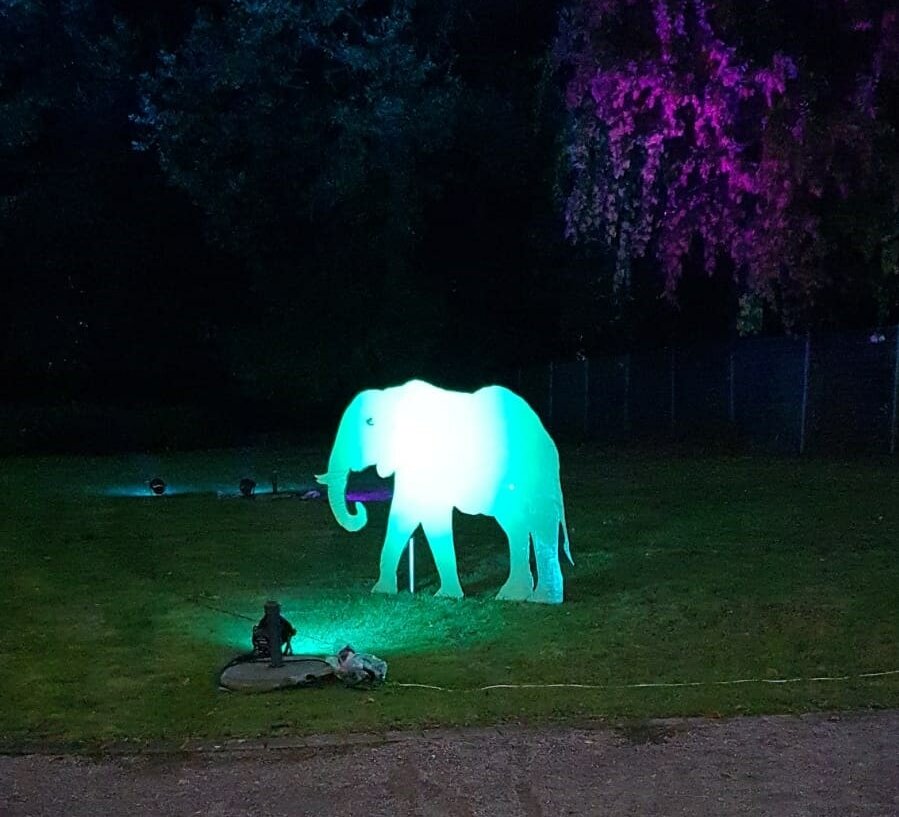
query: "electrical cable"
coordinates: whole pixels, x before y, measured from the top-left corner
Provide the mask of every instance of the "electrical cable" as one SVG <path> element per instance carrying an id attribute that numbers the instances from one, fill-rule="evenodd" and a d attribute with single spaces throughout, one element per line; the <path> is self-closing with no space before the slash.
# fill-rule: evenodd
<path id="1" fill-rule="evenodd" d="M 450 688 L 427 684 L 392 682 L 391 686 L 425 689 L 444 692 L 457 693 L 485 692 L 502 689 L 634 689 L 694 687 L 736 685 L 756 683 L 779 685 L 806 682 L 831 682 L 899 675 L 899 669 L 887 671 L 860 673 L 854 675 L 799 677 L 776 679 L 756 678 L 716 681 L 669 682 L 646 682 L 629 684 L 535 683 L 513 684 L 496 684 L 479 687 L 463 688 Z"/>

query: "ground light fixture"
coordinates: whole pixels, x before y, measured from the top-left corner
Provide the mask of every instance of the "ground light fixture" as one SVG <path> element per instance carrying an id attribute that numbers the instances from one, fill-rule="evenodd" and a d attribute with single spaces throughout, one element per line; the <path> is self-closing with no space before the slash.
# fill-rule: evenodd
<path id="1" fill-rule="evenodd" d="M 252 497 L 255 493 L 256 487 L 256 482 L 249 478 L 242 478 L 239 484 L 239 491 L 242 496 L 248 498 Z"/>
<path id="2" fill-rule="evenodd" d="M 151 493 L 157 496 L 160 496 L 164 494 L 166 490 L 166 484 L 160 477 L 155 477 L 149 481 L 149 489 Z"/>

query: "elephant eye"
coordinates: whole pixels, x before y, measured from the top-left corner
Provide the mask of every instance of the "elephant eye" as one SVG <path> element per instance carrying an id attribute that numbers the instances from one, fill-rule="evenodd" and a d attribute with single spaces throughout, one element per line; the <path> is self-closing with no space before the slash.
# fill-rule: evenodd
<path id="1" fill-rule="evenodd" d="M 367 425 L 372 426 L 374 425 L 374 421 L 372 417 L 368 417 L 365 421 Z"/>

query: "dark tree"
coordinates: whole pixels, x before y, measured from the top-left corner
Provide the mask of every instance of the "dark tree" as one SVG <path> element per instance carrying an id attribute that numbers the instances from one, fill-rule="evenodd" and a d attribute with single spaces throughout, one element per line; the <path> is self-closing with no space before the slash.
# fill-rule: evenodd
<path id="1" fill-rule="evenodd" d="M 216 378 L 215 355 L 203 334 L 211 315 L 205 272 L 214 260 L 198 238 L 197 221 L 186 198 L 166 188 L 153 160 L 132 150 L 133 127 L 128 118 L 137 104 L 136 77 L 144 59 L 157 50 L 161 34 L 153 21 L 123 18 L 113 4 L 86 0 L 15 2 L 0 3 L 0 209 L 0 239 L 4 260 L 0 317 L 4 322 L 4 342 L 0 358 L 7 373 L 6 388 L 42 401 L 101 400 L 156 402 L 190 397 L 197 383 Z"/>
<path id="2" fill-rule="evenodd" d="M 414 371 L 426 352 L 429 292 L 414 270 L 422 206 L 429 193 L 424 165 L 447 144 L 453 129 L 456 86 L 447 69 L 417 41 L 412 23 L 412 3 L 353 0 L 319 3 L 279 0 L 262 4 L 237 0 L 217 9 L 201 8 L 183 44 L 176 51 L 161 53 L 158 67 L 143 78 L 137 151 L 154 151 L 167 178 L 202 209 L 211 239 L 244 259 L 252 287 L 240 330 L 231 332 L 230 356 L 249 387 L 263 391 L 295 384 L 298 398 L 327 395 L 341 379 L 356 386 L 362 379 Z"/>

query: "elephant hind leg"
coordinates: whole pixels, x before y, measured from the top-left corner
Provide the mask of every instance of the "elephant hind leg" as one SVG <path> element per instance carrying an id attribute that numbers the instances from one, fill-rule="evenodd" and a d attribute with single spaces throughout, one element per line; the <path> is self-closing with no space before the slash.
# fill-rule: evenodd
<path id="1" fill-rule="evenodd" d="M 522 601 L 527 600 L 531 597 L 534 588 L 533 577 L 530 566 L 530 537 L 526 527 L 519 525 L 511 525 L 507 523 L 502 525 L 504 531 L 509 541 L 510 567 L 509 577 L 497 594 L 496 598 L 502 600 Z"/>
<path id="2" fill-rule="evenodd" d="M 564 593 L 563 580 L 559 558 L 559 524 L 557 520 L 551 527 L 547 526 L 542 527 L 533 534 L 538 576 L 536 589 L 527 600 L 538 603 L 557 604 L 562 602 Z"/>

